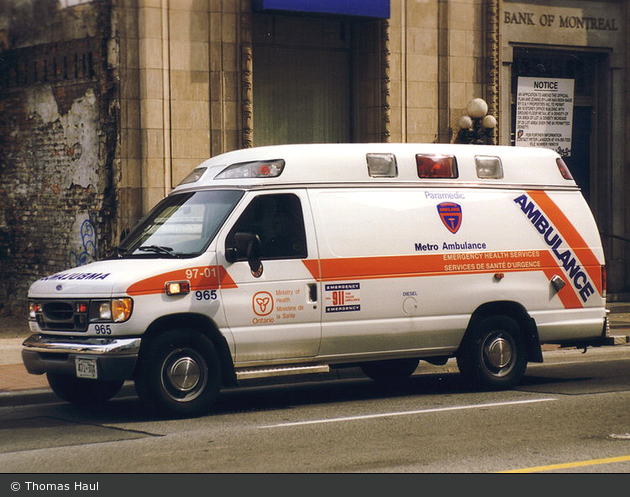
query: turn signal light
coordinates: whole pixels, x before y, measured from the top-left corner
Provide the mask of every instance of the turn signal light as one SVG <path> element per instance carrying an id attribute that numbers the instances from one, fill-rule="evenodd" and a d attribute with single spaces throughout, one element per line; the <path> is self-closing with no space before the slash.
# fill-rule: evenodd
<path id="1" fill-rule="evenodd" d="M 180 295 L 184 295 L 190 293 L 190 283 L 187 279 L 183 281 L 179 281 L 167 282 L 165 286 L 165 290 L 167 295 L 171 296 Z"/>

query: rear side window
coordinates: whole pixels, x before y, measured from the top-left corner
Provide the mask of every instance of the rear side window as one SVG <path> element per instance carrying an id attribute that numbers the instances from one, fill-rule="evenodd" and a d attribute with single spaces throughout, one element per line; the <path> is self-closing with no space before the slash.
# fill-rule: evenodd
<path id="1" fill-rule="evenodd" d="M 231 230 L 227 237 L 226 243 L 227 247 L 235 246 L 235 234 L 240 232 L 245 233 L 251 233 L 259 236 L 262 246 L 261 259 L 284 259 L 307 258 L 306 240 L 301 203 L 298 197 L 293 194 L 272 194 L 270 195 L 261 195 L 253 199 Z"/>

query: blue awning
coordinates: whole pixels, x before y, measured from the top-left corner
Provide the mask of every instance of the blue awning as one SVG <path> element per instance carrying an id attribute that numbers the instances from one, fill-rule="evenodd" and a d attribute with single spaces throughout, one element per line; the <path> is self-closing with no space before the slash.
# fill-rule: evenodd
<path id="1" fill-rule="evenodd" d="M 308 13 L 330 14 L 356 16 L 364 17 L 381 18 L 385 19 L 390 17 L 390 0 L 252 0 L 252 8 L 254 12 L 269 11 L 284 11 Z"/>

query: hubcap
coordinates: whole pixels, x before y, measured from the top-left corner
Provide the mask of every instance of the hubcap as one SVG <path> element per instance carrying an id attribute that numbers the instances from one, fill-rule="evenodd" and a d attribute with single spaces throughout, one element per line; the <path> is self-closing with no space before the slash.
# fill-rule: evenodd
<path id="1" fill-rule="evenodd" d="M 513 348 L 511 343 L 502 336 L 493 336 L 487 343 L 484 349 L 484 356 L 487 363 L 490 368 L 494 369 L 498 372 L 509 365 L 513 357 Z"/>
<path id="2" fill-rule="evenodd" d="M 177 389 L 183 392 L 187 392 L 193 389 L 199 381 L 200 377 L 200 371 L 199 366 L 191 357 L 182 357 L 173 363 L 167 372 L 168 378 L 172 385 Z"/>
<path id="3" fill-rule="evenodd" d="M 208 381 L 208 370 L 204 359 L 198 352 L 193 349 L 187 347 L 172 351 L 165 359 L 163 363 L 161 381 L 165 392 L 174 400 L 180 402 L 188 402 L 193 400 L 203 393 Z"/>

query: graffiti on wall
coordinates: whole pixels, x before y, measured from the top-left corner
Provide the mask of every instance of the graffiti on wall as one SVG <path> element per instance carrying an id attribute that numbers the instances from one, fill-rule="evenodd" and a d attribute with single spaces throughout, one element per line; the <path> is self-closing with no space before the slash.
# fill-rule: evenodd
<path id="1" fill-rule="evenodd" d="M 87 214 L 83 214 L 78 216 L 74 224 L 71 234 L 69 258 L 70 267 L 75 267 L 84 265 L 96 260 L 97 252 L 97 243 L 96 230 L 94 225 Z"/>

